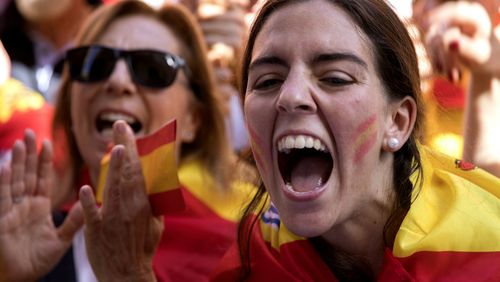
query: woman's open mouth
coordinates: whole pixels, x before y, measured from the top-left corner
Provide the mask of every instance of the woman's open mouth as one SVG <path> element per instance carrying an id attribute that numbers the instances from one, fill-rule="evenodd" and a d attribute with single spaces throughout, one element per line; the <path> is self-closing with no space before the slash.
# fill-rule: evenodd
<path id="1" fill-rule="evenodd" d="M 326 146 L 320 139 L 304 135 L 289 135 L 281 138 L 278 142 L 278 165 L 286 187 L 289 192 L 298 196 L 306 196 L 309 194 L 314 194 L 323 187 L 330 177 L 333 167 L 333 158 Z"/>
<path id="2" fill-rule="evenodd" d="M 112 127 L 115 122 L 119 120 L 125 121 L 131 127 L 137 137 L 143 128 L 142 122 L 133 116 L 127 114 L 116 112 L 111 112 L 107 111 L 99 114 L 96 118 L 95 123 L 96 128 L 99 133 L 103 136 L 112 136 Z"/>

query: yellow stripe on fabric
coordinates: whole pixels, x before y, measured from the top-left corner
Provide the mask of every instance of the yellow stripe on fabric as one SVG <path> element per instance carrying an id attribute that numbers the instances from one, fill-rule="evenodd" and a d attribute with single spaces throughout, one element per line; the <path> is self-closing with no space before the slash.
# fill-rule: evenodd
<path id="1" fill-rule="evenodd" d="M 141 165 L 148 192 L 148 194 L 152 194 L 174 189 L 179 188 L 179 181 L 177 176 L 175 154 L 175 143 L 171 142 L 157 148 L 148 154 L 140 157 Z M 96 198 L 98 203 L 102 203 L 103 197 L 103 191 L 105 186 L 107 174 L 109 169 L 110 154 L 108 153 L 103 158 L 101 162 L 101 168 L 99 178 Z"/>
<path id="2" fill-rule="evenodd" d="M 140 157 L 140 160 L 144 177 L 148 191 L 148 194 L 152 194 L 179 188 L 179 183 L 177 175 L 175 153 L 175 143 L 172 142 L 161 146 L 150 153 Z"/>
<path id="3" fill-rule="evenodd" d="M 263 239 L 271 245 L 275 249 L 279 251 L 281 245 L 300 240 L 305 240 L 305 238 L 297 236 L 290 231 L 281 223 L 279 227 L 275 225 L 266 223 L 260 220 L 260 231 L 261 229 Z"/>
<path id="4" fill-rule="evenodd" d="M 230 189 L 220 189 L 220 187 L 215 187 L 214 180 L 210 174 L 203 167 L 200 161 L 195 159 L 191 159 L 183 162 L 180 166 L 178 174 L 179 180 L 185 187 L 189 191 L 197 198 L 223 219 L 236 222 L 241 218 L 242 212 L 247 203 L 251 200 L 253 193 L 257 189 L 252 184 L 240 182 L 233 183 Z"/>
<path id="5" fill-rule="evenodd" d="M 490 252 L 495 251 L 500 251 L 500 179 L 497 178 L 478 168 L 470 171 L 465 171 L 456 167 L 454 159 L 421 146 L 420 149 L 423 168 L 423 184 L 421 189 L 415 188 L 414 201 L 397 234 L 393 252 L 396 257 L 406 257 L 420 251 Z"/>

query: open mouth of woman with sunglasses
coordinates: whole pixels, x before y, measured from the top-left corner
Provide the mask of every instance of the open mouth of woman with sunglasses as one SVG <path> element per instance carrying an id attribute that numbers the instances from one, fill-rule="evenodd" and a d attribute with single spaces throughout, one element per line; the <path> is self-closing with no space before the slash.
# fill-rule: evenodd
<path id="1" fill-rule="evenodd" d="M 180 42 L 171 30 L 155 20 L 141 16 L 129 16 L 115 21 L 95 40 L 68 51 L 66 57 L 71 83 L 71 117 L 73 129 L 80 151 L 89 150 L 81 154 L 87 164 L 92 163 L 99 167 L 100 160 L 112 141 L 112 125 L 118 120 L 123 120 L 128 123 L 138 137 L 151 134 L 173 119 L 177 119 L 177 145 L 192 142 L 196 136 L 198 119 L 197 99 L 189 83 L 187 68 L 183 58 L 179 55 L 183 49 Z"/>

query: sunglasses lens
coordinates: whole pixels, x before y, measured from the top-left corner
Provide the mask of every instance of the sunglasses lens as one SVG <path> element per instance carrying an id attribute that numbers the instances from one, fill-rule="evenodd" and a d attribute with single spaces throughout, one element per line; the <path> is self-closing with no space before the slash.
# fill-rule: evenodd
<path id="1" fill-rule="evenodd" d="M 72 79 L 83 82 L 94 82 L 106 79 L 111 73 L 114 67 L 116 60 L 113 50 L 97 46 L 93 46 L 89 47 L 83 47 L 70 50 L 67 54 L 67 60 L 69 64 L 69 71 Z"/>
<path id="2" fill-rule="evenodd" d="M 136 82 L 147 87 L 158 88 L 163 88 L 172 84 L 176 77 L 177 71 L 176 65 L 172 57 L 161 52 L 149 51 L 132 51 L 129 56 L 134 78 Z"/>

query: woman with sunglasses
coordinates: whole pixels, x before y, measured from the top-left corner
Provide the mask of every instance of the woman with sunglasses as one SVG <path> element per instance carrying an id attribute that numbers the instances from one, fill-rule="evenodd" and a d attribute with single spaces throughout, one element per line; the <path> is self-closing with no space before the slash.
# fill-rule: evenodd
<path id="1" fill-rule="evenodd" d="M 125 177 L 124 181 L 111 186 L 121 190 L 120 194 L 128 198 L 131 205 L 109 210 L 113 204 L 104 199 L 103 210 L 95 211 L 102 222 L 96 228 L 96 218 L 86 221 L 85 235 L 105 240 L 97 249 L 91 238 L 87 250 L 94 261 L 103 261 L 92 265 L 97 274 L 123 274 L 127 280 L 136 281 L 129 273 L 144 272 L 154 269 L 159 280 L 188 281 L 205 280 L 229 245 L 235 240 L 238 211 L 250 186 L 230 182 L 239 169 L 234 165 L 224 128 L 224 119 L 214 88 L 214 82 L 200 31 L 191 15 L 179 6 L 166 6 L 157 11 L 138 1 L 122 1 L 97 10 L 86 23 L 78 36 L 77 47 L 69 51 L 56 111 L 55 128 L 62 128 L 67 137 L 69 179 L 72 187 L 88 184 L 95 188 L 98 179 L 101 159 L 112 143 L 116 145 L 111 154 L 124 156 L 121 174 L 110 174 L 109 179 L 117 175 Z M 24 146 L 19 146 L 11 168 L 2 168 L 0 203 L 0 281 L 27 281 L 37 279 L 48 273 L 44 281 L 93 281 L 93 275 L 86 258 L 82 224 L 82 210 L 79 202 L 71 208 L 64 221 L 57 218 L 62 224 L 57 230 L 49 218 L 50 202 L 48 198 L 52 149 L 46 143 L 38 161 L 30 149 L 34 136 L 26 135 Z M 149 204 L 140 209 L 135 209 L 135 202 L 141 202 L 145 193 L 144 183 L 138 162 L 128 162 L 135 151 L 135 138 L 151 134 L 171 119 L 176 119 L 177 129 L 176 151 L 179 162 L 179 174 L 186 211 L 153 218 Z M 135 262 L 112 269 L 101 269 L 98 264 L 116 260 L 126 251 L 147 252 L 156 257 L 152 260 Z M 114 243 L 119 244 L 118 252 L 110 256 L 94 256 L 96 251 L 107 250 Z M 56 183 L 55 193 L 66 193 L 62 184 Z M 21 191 L 21 195 L 13 201 L 12 196 L 15 191 Z M 86 185 L 82 193 L 91 192 Z M 69 194 L 76 195 L 74 187 Z M 70 252 L 63 254 L 72 245 Z"/>
<path id="2" fill-rule="evenodd" d="M 500 237 L 500 179 L 474 166 L 432 151 L 418 144 L 418 136 L 422 115 L 418 64 L 413 45 L 404 25 L 384 0 L 270 0 L 264 4 L 252 26 L 242 66 L 242 84 L 244 91 L 244 108 L 254 156 L 263 184 L 246 211 L 239 230 L 239 248 L 231 249 L 222 261 L 213 279 L 220 281 L 495 281 L 499 279 Z M 120 255 L 120 262 L 98 260 L 96 249 L 89 248 L 98 267 L 110 269 L 147 254 Z M 87 187 L 79 193 L 87 222 L 92 222 L 97 212 Z M 99 271 L 101 281 L 113 281 L 122 277 Z M 135 272 L 144 281 L 150 281 L 151 272 Z M 103 252 L 113 253 L 120 247 L 116 244 Z M 94 246 L 99 244 L 95 237 L 87 236 Z"/>

